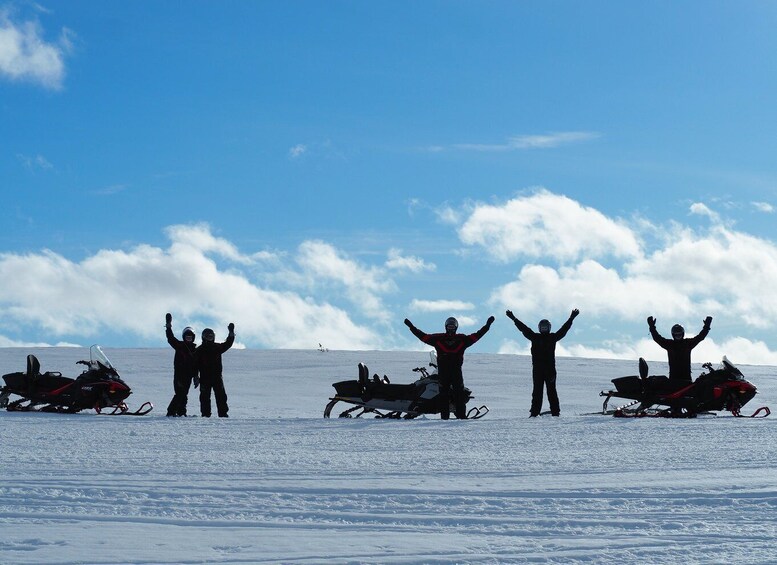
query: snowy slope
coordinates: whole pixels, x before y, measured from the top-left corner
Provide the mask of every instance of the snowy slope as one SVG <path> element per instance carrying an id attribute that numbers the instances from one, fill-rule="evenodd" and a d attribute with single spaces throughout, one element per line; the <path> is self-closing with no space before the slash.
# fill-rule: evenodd
<path id="1" fill-rule="evenodd" d="M 478 403 L 488 404 L 492 412 L 480 421 L 424 419 L 405 421 L 322 419 L 322 413 L 336 380 L 355 377 L 359 360 L 396 382 L 411 382 L 411 368 L 428 362 L 427 354 L 412 352 L 229 351 L 224 358 L 231 419 L 168 419 L 163 415 L 171 394 L 172 349 L 105 350 L 133 389 L 131 406 L 150 399 L 157 407 L 149 416 L 133 418 L 0 412 L 3 464 L 0 473 L 0 563 L 588 563 L 636 560 L 648 563 L 775 563 L 777 555 L 777 417 L 757 420 L 722 417 L 691 420 L 622 419 L 586 414 L 602 407 L 598 392 L 609 387 L 611 378 L 636 373 L 636 363 L 564 358 L 558 360 L 562 418 L 528 419 L 529 358 L 468 353 L 464 376 Z M 740 367 L 761 392 L 744 412 L 765 404 L 777 407 L 777 372 L 771 367 Z M 75 361 L 89 355 L 82 349 L 39 349 L 41 368 L 76 375 Z M 22 370 L 28 350 L 0 349 L 0 373 Z M 190 396 L 189 413 L 198 414 L 196 397 Z M 665 371 L 665 365 L 656 363 L 653 372 Z"/>

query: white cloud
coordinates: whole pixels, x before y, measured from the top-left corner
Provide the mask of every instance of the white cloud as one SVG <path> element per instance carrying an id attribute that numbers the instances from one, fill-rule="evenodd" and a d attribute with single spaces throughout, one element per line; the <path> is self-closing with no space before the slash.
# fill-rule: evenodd
<path id="1" fill-rule="evenodd" d="M 766 213 L 773 213 L 775 209 L 773 205 L 766 202 L 752 202 L 752 206 L 758 211 Z"/>
<path id="2" fill-rule="evenodd" d="M 539 265 L 527 265 L 522 268 L 517 279 L 496 289 L 492 294 L 491 303 L 520 312 L 524 312 L 541 315 L 543 311 L 559 312 L 576 307 L 593 316 L 615 316 L 625 320 L 646 316 L 651 313 L 658 316 L 673 314 L 677 315 L 690 313 L 692 305 L 687 296 L 667 281 L 651 277 L 623 277 L 616 269 L 608 268 L 593 260 L 589 260 L 572 267 L 558 269 Z"/>
<path id="3" fill-rule="evenodd" d="M 594 132 L 558 132 L 541 135 L 525 135 L 512 137 L 509 142 L 511 146 L 518 149 L 541 148 L 552 148 L 567 144 L 593 140 L 599 138 L 601 134 Z"/>
<path id="4" fill-rule="evenodd" d="M 65 58 L 71 49 L 71 32 L 65 28 L 56 42 L 47 42 L 43 36 L 43 31 L 38 21 L 14 22 L 7 8 L 0 12 L 0 76 L 4 76 L 12 80 L 26 81 L 36 83 L 51 89 L 60 89 L 65 75 Z"/>
<path id="5" fill-rule="evenodd" d="M 474 317 L 468 316 L 463 316 L 459 315 L 461 316 L 456 316 L 459 326 L 460 330 L 466 328 L 472 328 L 476 326 L 478 330 L 485 321 L 480 321 Z"/>
<path id="6" fill-rule="evenodd" d="M 436 301 L 414 299 L 410 304 L 410 308 L 412 311 L 423 312 L 458 312 L 472 310 L 476 307 L 474 304 L 467 302 L 455 300 L 434 300 Z"/>
<path id="7" fill-rule="evenodd" d="M 665 281 L 666 285 L 687 296 L 692 303 L 689 312 L 701 313 L 710 306 L 729 316 L 736 317 L 753 327 L 771 327 L 777 317 L 777 295 L 769 291 L 777 274 L 777 247 L 775 243 L 719 226 L 700 235 L 687 231 L 677 234 L 673 243 L 647 257 L 628 266 L 633 277 Z"/>
<path id="8" fill-rule="evenodd" d="M 124 191 L 129 187 L 125 184 L 114 184 L 94 191 L 93 194 L 101 196 L 109 196 L 120 193 Z"/>
<path id="9" fill-rule="evenodd" d="M 0 277 L 7 281 L 0 289 L 0 319 L 6 324 L 38 327 L 47 333 L 59 336 L 74 335 L 92 338 L 106 331 L 127 332 L 149 338 L 161 335 L 164 312 L 173 312 L 175 326 L 193 325 L 200 329 L 206 325 L 214 327 L 219 335 L 226 335 L 226 323 L 234 321 L 240 342 L 270 347 L 308 348 L 324 341 L 332 349 L 372 349 L 385 342 L 385 338 L 354 322 L 345 310 L 281 289 L 263 288 L 238 269 L 252 260 L 226 240 L 213 236 L 205 225 L 172 226 L 166 230 L 172 244 L 166 249 L 144 245 L 125 251 L 103 250 L 79 262 L 74 262 L 50 251 L 32 254 L 0 254 Z M 223 268 L 216 259 L 227 260 Z"/>
<path id="10" fill-rule="evenodd" d="M 415 273 L 419 273 L 425 271 L 435 271 L 437 266 L 433 263 L 426 263 L 423 259 L 413 256 L 403 256 L 401 250 L 393 248 L 388 251 L 388 259 L 385 265 L 388 269 L 409 271 Z"/>
<path id="11" fill-rule="evenodd" d="M 450 206 L 443 206 L 435 210 L 435 213 L 440 221 L 445 224 L 449 224 L 454 225 L 460 224 L 463 220 L 463 212 L 456 210 Z"/>
<path id="12" fill-rule="evenodd" d="M 640 244 L 634 232 L 621 221 L 612 220 L 593 208 L 583 206 L 566 196 L 554 194 L 541 188 L 534 195 L 514 198 L 501 205 L 477 204 L 458 230 L 461 241 L 468 245 L 477 245 L 494 258 L 505 262 L 521 257 L 550 257 L 561 260 L 571 260 L 609 255 L 620 257 L 636 257 L 640 252 Z"/>
<path id="13" fill-rule="evenodd" d="M 492 255 L 507 260 L 522 254 L 559 260 L 580 258 L 579 262 L 566 266 L 525 264 L 513 281 L 496 288 L 492 294 L 491 303 L 528 313 L 557 312 L 576 306 L 589 315 L 631 320 L 649 315 L 702 318 L 707 315 L 723 315 L 729 320 L 758 328 L 773 327 L 777 318 L 777 294 L 768 291 L 777 279 L 777 244 L 737 231 L 719 222 L 716 214 L 702 204 L 693 205 L 694 212 L 714 217 L 716 221 L 711 227 L 698 232 L 675 224 L 663 229 L 663 236 L 652 252 L 627 226 L 615 223 L 597 212 L 564 202 L 558 208 L 565 224 L 579 226 L 582 235 L 577 242 L 573 241 L 573 231 L 544 230 L 544 212 L 552 207 L 543 205 L 537 213 L 520 198 L 518 204 L 509 203 L 503 207 L 486 207 L 487 213 L 479 216 L 476 210 L 461 229 L 462 241 L 481 245 Z M 584 224 L 599 234 L 621 232 L 621 253 L 625 261 L 611 265 L 587 257 L 604 252 L 607 243 L 597 241 L 583 231 Z M 529 229 L 534 217 L 540 217 L 534 242 Z M 538 196 L 553 202 L 559 198 L 544 192 Z M 559 233 L 553 248 L 549 242 L 550 233 Z M 527 248 L 511 247 L 513 238 Z"/>
<path id="14" fill-rule="evenodd" d="M 506 142 L 499 144 L 474 144 L 470 143 L 453 145 L 452 148 L 459 150 L 465 150 L 483 152 L 502 152 L 518 150 L 539 149 L 546 149 L 553 148 L 568 144 L 589 141 L 601 137 L 598 132 L 572 131 L 570 132 L 555 132 L 538 135 L 520 135 L 509 138 Z M 427 149 L 431 150 L 440 151 L 439 145 Z"/>
<path id="15" fill-rule="evenodd" d="M 690 207 L 690 213 L 696 215 L 701 215 L 709 217 L 712 221 L 717 222 L 720 220 L 720 215 L 709 208 L 709 207 L 702 203 L 693 203 Z"/>
<path id="16" fill-rule="evenodd" d="M 48 161 L 45 157 L 39 154 L 34 156 L 30 156 L 19 154 L 16 156 L 26 169 L 31 170 L 39 169 L 42 170 L 49 170 L 53 168 L 53 164 Z"/>
<path id="17" fill-rule="evenodd" d="M 250 265 L 255 261 L 252 257 L 241 254 L 235 246 L 227 240 L 213 236 L 210 225 L 203 223 L 191 225 L 177 225 L 166 228 L 167 235 L 173 242 L 173 249 L 184 249 L 189 248 L 206 255 L 212 253 L 229 260 L 246 265 Z"/>
<path id="18" fill-rule="evenodd" d="M 327 282 L 341 285 L 352 302 L 367 315 L 384 321 L 390 318 L 389 312 L 385 309 L 380 295 L 396 290 L 396 285 L 386 274 L 383 269 L 375 267 L 365 267 L 343 254 L 331 245 L 321 241 L 307 241 L 300 245 L 296 261 L 303 270 L 304 276 L 310 286 L 320 285 Z"/>
<path id="19" fill-rule="evenodd" d="M 306 153 L 308 149 L 306 145 L 302 144 L 297 144 L 289 149 L 288 154 L 290 159 L 296 159 L 300 157 Z"/>

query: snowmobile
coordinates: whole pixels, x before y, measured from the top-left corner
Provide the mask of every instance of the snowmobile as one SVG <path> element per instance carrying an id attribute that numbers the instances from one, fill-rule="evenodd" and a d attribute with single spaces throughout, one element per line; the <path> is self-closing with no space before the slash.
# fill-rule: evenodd
<path id="1" fill-rule="evenodd" d="M 380 377 L 376 374 L 370 378 L 368 367 L 362 363 L 358 363 L 359 379 L 333 383 L 336 393 L 325 407 L 324 417 L 329 418 L 333 408 L 339 401 L 355 405 L 340 413 L 339 418 L 357 418 L 365 414 L 374 414 L 376 418 L 412 419 L 424 414 L 440 414 L 445 400 L 441 392 L 441 380 L 436 372 L 431 372 L 425 367 L 416 367 L 412 371 L 420 374 L 420 378 L 410 384 L 392 384 L 387 376 Z M 472 408 L 466 412 L 466 419 L 480 419 L 488 413 L 488 408 L 484 405 Z M 471 390 L 465 387 L 464 392 L 468 401 L 473 399 Z M 432 360 L 429 364 L 433 369 L 437 368 L 434 352 L 431 352 Z M 455 412 L 452 402 L 449 408 L 450 413 Z"/>
<path id="2" fill-rule="evenodd" d="M 648 365 L 644 359 L 639 358 L 639 376 L 624 376 L 612 380 L 616 390 L 601 391 L 599 395 L 605 397 L 601 413 L 622 417 L 662 416 L 667 417 L 694 417 L 700 414 L 718 411 L 729 411 L 735 416 L 742 416 L 741 408 L 754 398 L 757 392 L 756 387 L 744 378 L 743 373 L 724 356 L 720 368 L 713 368 L 711 363 L 703 364 L 704 372 L 692 383 L 674 383 L 665 375 L 648 375 Z M 608 403 L 612 397 L 628 399 L 633 401 L 613 410 L 608 410 Z M 761 407 L 751 417 L 763 412 L 765 417 L 771 413 L 768 407 Z"/>
<path id="3" fill-rule="evenodd" d="M 18 372 L 2 375 L 6 385 L 0 388 L 0 408 L 4 407 L 9 411 L 33 411 L 67 413 L 76 413 L 86 409 L 94 409 L 98 414 L 117 415 L 145 415 L 153 409 L 151 402 L 145 402 L 138 410 L 130 412 L 125 400 L 131 393 L 131 389 L 120 377 L 118 372 L 98 345 L 93 345 L 90 349 L 90 360 L 76 362 L 86 366 L 83 372 L 75 378 L 64 377 L 60 372 L 50 372 L 40 373 L 40 362 L 33 354 L 27 355 L 27 368 L 25 372 Z M 22 398 L 10 401 L 10 395 L 16 395 Z"/>

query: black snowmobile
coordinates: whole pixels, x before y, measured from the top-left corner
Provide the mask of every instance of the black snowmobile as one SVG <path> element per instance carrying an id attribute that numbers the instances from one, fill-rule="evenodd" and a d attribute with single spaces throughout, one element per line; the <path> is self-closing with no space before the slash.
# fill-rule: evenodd
<path id="1" fill-rule="evenodd" d="M 90 349 L 90 361 L 77 361 L 87 367 L 76 379 L 63 376 L 60 372 L 52 372 L 40 373 L 40 364 L 37 358 L 31 354 L 27 356 L 27 372 L 17 372 L 4 375 L 5 386 L 0 389 L 0 408 L 5 407 L 10 411 L 34 411 L 68 413 L 75 413 L 87 409 L 94 409 L 98 414 L 119 415 L 145 415 L 153 409 L 151 402 L 145 402 L 137 411 L 130 412 L 125 400 L 131 393 L 131 389 L 120 377 L 117 371 L 99 346 L 93 345 Z M 22 398 L 10 402 L 10 395 L 16 395 Z"/>
<path id="2" fill-rule="evenodd" d="M 622 417 L 660 416 L 667 417 L 694 417 L 699 414 L 720 411 L 729 411 L 735 416 L 741 416 L 741 408 L 754 398 L 757 392 L 756 387 L 744 378 L 743 373 L 724 356 L 721 367 L 713 368 L 710 362 L 703 365 L 704 371 L 693 383 L 672 383 L 666 375 L 648 375 L 648 365 L 644 359 L 639 359 L 639 376 L 628 376 L 612 379 L 615 390 L 600 392 L 600 396 L 605 396 L 602 413 Z M 629 399 L 633 401 L 614 410 L 608 410 L 608 402 L 614 397 Z M 761 407 L 751 417 L 763 412 L 765 417 L 771 413 L 768 407 Z"/>
<path id="3" fill-rule="evenodd" d="M 339 418 L 357 418 L 365 414 L 374 414 L 376 418 L 412 419 L 423 414 L 441 414 L 444 401 L 451 401 L 443 398 L 439 375 L 435 372 L 430 373 L 425 366 L 412 369 L 422 377 L 410 384 L 392 384 L 387 376 L 380 377 L 376 374 L 370 378 L 367 366 L 359 362 L 359 380 L 350 380 L 333 383 L 336 394 L 325 407 L 324 417 L 329 417 L 334 406 L 340 401 L 355 405 L 340 413 Z M 466 415 L 467 420 L 482 418 L 490 410 L 484 405 L 471 408 Z M 464 391 L 468 402 L 473 398 L 471 390 L 465 387 Z M 433 352 L 429 366 L 436 369 L 435 357 Z M 451 402 L 449 411 L 453 413 L 455 408 Z"/>

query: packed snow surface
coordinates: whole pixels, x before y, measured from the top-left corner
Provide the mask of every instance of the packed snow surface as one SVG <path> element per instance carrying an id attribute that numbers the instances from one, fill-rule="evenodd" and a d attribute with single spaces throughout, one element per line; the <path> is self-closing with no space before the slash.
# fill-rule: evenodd
<path id="1" fill-rule="evenodd" d="M 467 353 L 465 383 L 492 412 L 478 421 L 345 419 L 321 417 L 335 381 L 356 378 L 359 360 L 397 384 L 414 381 L 411 369 L 428 363 L 428 354 L 417 352 L 230 351 L 223 357 L 231 418 L 165 418 L 172 391 L 172 349 L 124 350 L 104 349 L 132 389 L 131 407 L 152 400 L 156 410 L 143 417 L 103 417 L 88 411 L 73 415 L 0 412 L 3 461 L 0 471 L 0 563 L 570 563 L 777 563 L 777 418 L 702 417 L 695 419 L 620 419 L 591 413 L 601 409 L 599 391 L 611 388 L 611 378 L 637 373 L 637 362 L 558 358 L 562 417 L 527 418 L 531 385 L 529 357 Z M 76 376 L 76 360 L 88 358 L 88 349 L 0 349 L 0 373 L 24 370 L 26 353 L 35 352 L 43 369 Z M 770 367 L 739 366 L 760 391 L 743 413 L 764 405 L 777 406 L 777 371 Z M 199 415 L 196 391 L 189 398 L 189 414 Z M 666 363 L 651 363 L 651 373 L 666 373 Z"/>

